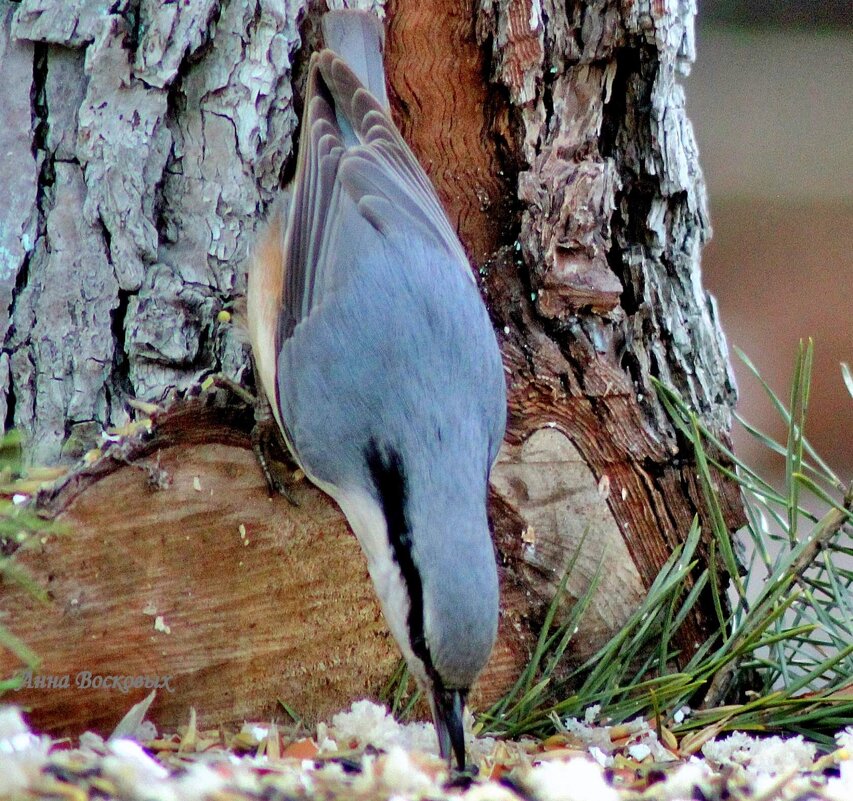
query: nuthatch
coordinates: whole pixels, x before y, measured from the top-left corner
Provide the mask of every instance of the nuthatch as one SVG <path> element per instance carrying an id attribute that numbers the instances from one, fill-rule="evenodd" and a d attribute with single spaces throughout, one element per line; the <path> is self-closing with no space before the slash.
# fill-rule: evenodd
<path id="1" fill-rule="evenodd" d="M 465 752 L 462 717 L 468 691 L 490 655 L 498 626 L 498 578 L 486 510 L 488 479 L 504 435 L 507 393 L 496 338 L 461 244 L 429 180 L 390 118 L 382 59 L 383 30 L 377 17 L 364 12 L 343 11 L 327 13 L 322 21 L 326 48 L 311 57 L 296 176 L 256 248 L 248 284 L 248 320 L 257 372 L 290 452 L 307 477 L 336 500 L 361 543 L 384 615 L 410 669 L 429 698 L 442 756 L 464 768 Z"/>

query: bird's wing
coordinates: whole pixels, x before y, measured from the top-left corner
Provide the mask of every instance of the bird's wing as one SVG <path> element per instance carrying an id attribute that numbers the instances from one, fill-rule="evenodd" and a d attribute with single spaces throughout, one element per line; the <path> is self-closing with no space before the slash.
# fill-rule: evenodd
<path id="1" fill-rule="evenodd" d="M 345 159 L 364 157 L 368 160 L 347 166 L 350 177 L 362 166 L 377 181 L 370 188 L 356 183 L 349 185 L 348 190 L 358 202 L 361 198 L 360 192 L 375 192 L 419 225 L 430 231 L 433 239 L 447 249 L 471 278 L 467 258 L 456 234 L 429 179 L 381 103 L 365 88 L 344 60 L 331 51 L 327 50 L 320 53 L 317 59 L 317 67 L 329 92 L 339 122 L 343 123 L 343 129 L 352 129 L 356 141 L 347 143 L 352 147 L 345 155 Z"/>
<path id="2" fill-rule="evenodd" d="M 397 232 L 417 232 L 446 250 L 473 281 L 461 245 L 425 173 L 376 98 L 364 88 L 352 70 L 333 51 L 325 50 L 313 57 L 309 80 L 309 107 L 298 162 L 294 196 L 284 246 L 286 280 L 283 301 L 282 337 L 287 338 L 297 323 L 307 315 L 340 273 L 367 259 L 374 248 L 387 246 L 376 238 L 388 239 Z"/>
<path id="3" fill-rule="evenodd" d="M 323 96 L 316 92 L 310 92 L 304 130 L 297 160 L 297 175 L 286 203 L 280 203 L 273 208 L 266 228 L 259 237 L 254 250 L 248 276 L 247 299 L 249 327 L 256 369 L 273 408 L 277 412 L 276 365 L 282 342 L 289 337 L 298 321 L 306 316 L 311 306 L 319 252 L 330 210 L 335 206 L 337 164 L 343 152 L 333 111 Z M 316 84 L 316 70 L 312 68 L 309 87 Z"/>
<path id="4" fill-rule="evenodd" d="M 313 54 L 309 69 L 306 109 L 289 209 L 271 222 L 255 250 L 248 291 L 250 327 L 258 370 L 270 398 L 275 398 L 275 358 L 297 325 L 321 302 L 325 292 L 356 266 L 368 264 L 372 253 L 400 247 L 399 242 L 417 234 L 449 254 L 450 260 L 474 282 L 463 248 L 429 180 L 378 99 L 368 91 L 343 59 L 329 49 Z"/>

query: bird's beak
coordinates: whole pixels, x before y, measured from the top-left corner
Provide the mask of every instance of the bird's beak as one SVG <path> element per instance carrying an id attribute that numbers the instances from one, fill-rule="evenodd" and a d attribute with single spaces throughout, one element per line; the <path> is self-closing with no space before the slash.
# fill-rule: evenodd
<path id="1" fill-rule="evenodd" d="M 454 754 L 460 771 L 465 771 L 465 746 L 463 726 L 463 712 L 468 690 L 435 688 L 432 695 L 432 712 L 438 739 L 440 755 L 450 763 Z"/>

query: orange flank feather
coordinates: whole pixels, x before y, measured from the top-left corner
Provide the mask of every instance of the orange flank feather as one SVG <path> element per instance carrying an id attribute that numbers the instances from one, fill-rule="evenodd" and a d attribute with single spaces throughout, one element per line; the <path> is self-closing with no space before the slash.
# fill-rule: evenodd
<path id="1" fill-rule="evenodd" d="M 256 376 L 268 398 L 278 424 L 282 426 L 277 402 L 276 381 L 277 343 L 284 280 L 283 234 L 282 218 L 285 214 L 278 203 L 273 210 L 266 228 L 261 234 L 253 254 L 248 274 L 247 300 L 249 333 L 253 351 Z"/>

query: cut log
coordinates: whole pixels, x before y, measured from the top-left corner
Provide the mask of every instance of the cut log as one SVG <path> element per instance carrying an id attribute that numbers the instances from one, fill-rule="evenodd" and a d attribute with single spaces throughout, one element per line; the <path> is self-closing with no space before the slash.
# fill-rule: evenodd
<path id="1" fill-rule="evenodd" d="M 360 547 L 337 508 L 306 480 L 294 487 L 298 507 L 279 497 L 270 498 L 242 419 L 232 407 L 211 404 L 210 398 L 184 401 L 154 418 L 152 434 L 140 434 L 112 445 L 98 461 L 73 473 L 40 498 L 41 511 L 61 523 L 63 531 L 49 534 L 16 554 L 18 563 L 48 592 L 49 603 L 39 603 L 19 587 L 2 587 L 0 610 L 9 629 L 44 659 L 41 665 L 9 699 L 29 709 L 32 722 L 41 730 L 74 735 L 90 727 L 108 733 L 129 706 L 149 692 L 145 678 L 162 683 L 149 717 L 166 728 L 186 723 L 189 708 L 195 706 L 205 727 L 254 719 L 287 720 L 279 698 L 309 723 L 334 713 L 360 697 L 378 697 L 401 658 L 383 620 Z M 516 677 L 528 651 L 514 615 L 506 616 L 501 626 L 501 642 L 471 701 L 482 706 L 496 700 Z M 8 675 L 18 666 L 10 653 L 0 651 L 0 675 Z"/>

